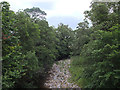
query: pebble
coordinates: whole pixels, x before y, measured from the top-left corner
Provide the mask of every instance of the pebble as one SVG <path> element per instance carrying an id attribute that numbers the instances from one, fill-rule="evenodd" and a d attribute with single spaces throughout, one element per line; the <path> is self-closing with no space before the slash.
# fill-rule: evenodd
<path id="1" fill-rule="evenodd" d="M 49 74 L 49 76 L 46 81 L 44 85 L 47 87 L 52 88 L 81 88 L 73 83 L 68 82 L 68 78 L 72 77 L 71 76 L 69 71 L 70 65 L 70 59 L 66 59 L 68 60 L 62 60 L 58 61 L 58 64 L 54 63 L 52 69 L 48 72 Z"/>

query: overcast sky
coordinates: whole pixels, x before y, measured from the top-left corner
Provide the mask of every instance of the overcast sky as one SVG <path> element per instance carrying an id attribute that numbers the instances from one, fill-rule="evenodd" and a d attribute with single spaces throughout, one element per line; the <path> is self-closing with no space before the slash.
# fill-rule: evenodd
<path id="1" fill-rule="evenodd" d="M 89 10 L 90 2 L 93 0 L 0 0 L 1 1 L 7 1 L 9 2 L 11 6 L 10 6 L 12 10 L 17 11 L 20 9 L 30 8 L 35 7 L 39 7 L 39 8 L 47 13 L 47 17 L 46 15 L 47 21 L 50 23 L 48 24 L 55 26 L 56 28 L 58 24 L 61 23 L 69 25 L 72 29 L 75 29 L 78 23 L 83 21 L 84 17 L 84 14 L 83 14 L 85 10 Z"/>

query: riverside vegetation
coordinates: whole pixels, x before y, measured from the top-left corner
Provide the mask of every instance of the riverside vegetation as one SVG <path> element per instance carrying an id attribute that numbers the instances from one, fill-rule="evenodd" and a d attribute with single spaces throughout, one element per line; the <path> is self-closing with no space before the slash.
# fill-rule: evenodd
<path id="1" fill-rule="evenodd" d="M 60 23 L 57 28 L 49 25 L 45 17 L 47 14 L 43 11 L 37 7 L 29 8 L 15 12 L 9 9 L 10 5 L 9 3 L 4 1 L 0 3 L 2 6 L 2 12 L 0 12 L 2 16 L 2 84 L 3 88 L 40 88 L 40 82 L 44 80 L 40 78 L 45 78 L 49 71 L 55 61 L 63 59 L 70 58 L 71 56 L 71 62 L 69 70 L 71 74 L 71 81 L 76 83 L 79 87 L 84 88 L 120 88 L 120 16 L 120 2 L 113 2 L 109 3 L 105 2 L 103 3 L 91 2 L 91 7 L 90 11 L 84 11 L 85 18 L 83 22 L 78 23 L 76 30 L 73 30 L 67 25 Z M 88 19 L 93 25 L 89 27 Z"/>

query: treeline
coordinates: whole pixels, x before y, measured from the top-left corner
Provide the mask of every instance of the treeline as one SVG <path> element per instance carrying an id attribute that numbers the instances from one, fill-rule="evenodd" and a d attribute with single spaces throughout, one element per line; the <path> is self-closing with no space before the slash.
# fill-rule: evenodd
<path id="1" fill-rule="evenodd" d="M 39 82 L 43 82 L 42 78 L 46 77 L 48 71 L 51 67 L 55 60 L 58 60 L 72 57 L 72 61 L 70 71 L 72 75 L 72 81 L 76 82 L 81 88 L 103 88 L 107 87 L 111 88 L 120 87 L 119 82 L 120 84 L 120 26 L 120 3 L 114 3 L 116 2 L 108 3 L 103 3 L 91 2 L 91 11 L 84 11 L 85 17 L 84 21 L 79 23 L 76 30 L 72 30 L 68 25 L 59 24 L 57 28 L 50 26 L 46 20 L 45 15 L 47 15 L 45 12 L 36 7 L 30 9 L 28 8 L 24 10 L 19 10 L 17 13 L 9 9 L 10 5 L 6 2 L 1 2 L 2 6 L 2 63 L 2 84 L 3 88 L 39 88 L 41 83 Z M 92 26 L 89 28 L 88 18 L 92 22 Z"/>
<path id="2" fill-rule="evenodd" d="M 101 2 L 92 2 L 90 8 L 91 6 L 91 10 L 90 11 L 86 11 L 84 12 L 85 16 L 85 22 L 82 22 L 78 24 L 78 29 L 74 31 L 75 33 L 74 50 L 74 55 L 77 55 L 73 57 L 72 56 L 72 61 L 70 71 L 72 75 L 72 81 L 76 82 L 81 88 L 93 88 L 91 89 L 100 88 L 120 88 L 120 44 L 120 2 L 117 3 L 117 2 L 105 3 Z M 89 28 L 87 23 L 86 20 L 88 19 L 92 22 L 92 26 Z"/>
<path id="3" fill-rule="evenodd" d="M 28 8 L 24 10 L 20 10 L 17 12 L 15 12 L 9 9 L 10 5 L 9 3 L 5 2 L 1 2 L 2 6 L 2 55 L 2 84 L 3 88 L 35 88 L 35 87 L 39 88 L 43 82 L 43 78 L 46 77 L 48 71 L 56 59 L 57 60 L 70 57 L 71 48 L 70 47 L 72 39 L 72 29 L 70 28 L 66 25 L 60 24 L 57 29 L 49 25 L 45 18 L 46 13 L 38 8 L 34 7 L 30 9 Z"/>

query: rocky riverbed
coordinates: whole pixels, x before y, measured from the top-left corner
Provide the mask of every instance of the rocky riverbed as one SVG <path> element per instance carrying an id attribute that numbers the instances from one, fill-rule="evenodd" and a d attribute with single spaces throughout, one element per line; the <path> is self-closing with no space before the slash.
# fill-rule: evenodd
<path id="1" fill-rule="evenodd" d="M 49 72 L 48 71 L 49 75 L 49 76 L 46 81 L 44 85 L 46 86 L 44 87 L 51 88 L 81 88 L 79 87 L 73 83 L 68 82 L 68 80 L 71 76 L 69 71 L 70 63 L 70 59 L 66 59 L 68 60 L 63 60 L 57 61 L 57 62 L 53 64 L 53 66 Z"/>

